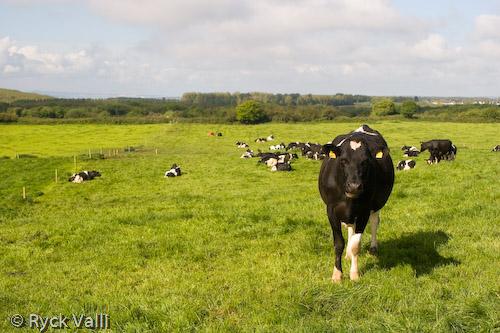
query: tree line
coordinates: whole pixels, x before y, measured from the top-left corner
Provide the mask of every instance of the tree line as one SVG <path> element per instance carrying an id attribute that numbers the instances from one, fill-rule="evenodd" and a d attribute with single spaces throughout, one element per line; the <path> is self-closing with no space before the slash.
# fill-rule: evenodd
<path id="1" fill-rule="evenodd" d="M 251 93 L 186 93 L 179 99 L 151 99 L 129 98 L 91 99 L 65 99 L 19 100 L 11 102 L 0 102 L 0 122 L 15 122 L 20 121 L 29 123 L 46 122 L 104 122 L 115 123 L 130 122 L 134 123 L 173 122 L 242 122 L 238 114 L 238 108 L 248 102 L 256 103 L 260 116 L 249 123 L 262 121 L 281 122 L 344 121 L 360 117 L 373 117 L 377 118 L 396 117 L 464 121 L 500 121 L 500 107 L 494 104 L 434 105 L 419 101 L 417 97 L 397 97 L 387 98 L 345 94 L 327 95 L 273 94 L 255 92 Z M 254 119 L 251 114 L 250 119 Z"/>

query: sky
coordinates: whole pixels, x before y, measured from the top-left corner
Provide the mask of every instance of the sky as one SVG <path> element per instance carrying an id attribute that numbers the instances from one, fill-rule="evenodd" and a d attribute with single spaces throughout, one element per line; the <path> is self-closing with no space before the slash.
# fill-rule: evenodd
<path id="1" fill-rule="evenodd" d="M 77 97 L 84 94 L 88 97 L 117 96 L 178 97 L 187 92 L 250 92 L 320 94 L 344 93 L 377 96 L 421 96 L 500 97 L 500 1 L 494 0 L 285 0 L 0 0 L 0 88 Z"/>

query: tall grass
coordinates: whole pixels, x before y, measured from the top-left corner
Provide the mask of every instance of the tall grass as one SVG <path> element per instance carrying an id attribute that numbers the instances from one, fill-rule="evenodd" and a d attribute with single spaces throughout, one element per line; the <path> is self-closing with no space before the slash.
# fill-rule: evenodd
<path id="1" fill-rule="evenodd" d="M 255 159 L 239 159 L 244 150 L 236 148 L 235 141 L 246 141 L 254 149 L 268 150 L 269 143 L 253 143 L 253 139 L 274 134 L 278 142 L 307 141 L 324 143 L 357 127 L 352 124 L 325 123 L 317 124 L 214 125 L 190 124 L 147 125 L 75 125 L 41 126 L 9 125 L 0 127 L 0 155 L 12 157 L 0 160 L 0 275 L 1 331 L 16 331 L 9 322 L 10 315 L 35 313 L 44 316 L 105 313 L 111 317 L 111 331 L 152 332 L 193 330 L 222 331 L 500 331 L 500 243 L 499 239 L 500 191 L 498 187 L 500 155 L 492 152 L 499 125 L 409 122 L 382 122 L 368 125 L 382 133 L 390 146 L 394 163 L 403 158 L 400 147 L 435 138 L 450 138 L 458 147 L 457 161 L 430 166 L 425 163 L 426 153 L 416 158 L 418 164 L 414 170 L 397 172 L 393 193 L 381 215 L 378 256 L 368 255 L 369 233 L 365 235 L 360 260 L 360 280 L 354 283 L 346 279 L 339 286 L 329 283 L 333 266 L 333 242 L 324 207 L 316 187 L 320 162 L 298 158 L 291 172 L 272 173 Z M 73 171 L 74 155 L 78 155 L 78 170 L 99 170 L 103 177 L 77 185 L 66 181 Z M 140 146 L 141 150 L 100 159 L 83 158 L 90 148 L 95 151 Z M 176 162 L 184 171 L 181 177 L 165 179 L 162 174 Z M 13 159 L 15 152 L 39 157 Z M 223 132 L 223 137 L 206 137 L 208 131 Z M 27 200 L 22 200 L 22 187 L 27 187 Z M 54 170 L 59 170 L 59 181 L 55 185 Z M 349 262 L 343 261 L 345 273 L 349 271 Z"/>

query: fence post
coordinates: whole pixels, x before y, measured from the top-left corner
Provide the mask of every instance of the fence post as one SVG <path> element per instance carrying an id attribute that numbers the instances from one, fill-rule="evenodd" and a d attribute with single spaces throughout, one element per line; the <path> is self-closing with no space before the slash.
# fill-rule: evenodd
<path id="1" fill-rule="evenodd" d="M 89 159 L 93 158 L 92 157 L 91 148 L 89 148 Z"/>
<path id="2" fill-rule="evenodd" d="M 74 173 L 76 173 L 77 167 L 76 155 L 74 155 Z"/>
<path id="3" fill-rule="evenodd" d="M 56 168 L 55 170 L 55 182 L 57 185 L 58 181 L 58 172 Z"/>
<path id="4" fill-rule="evenodd" d="M 24 186 L 23 188 L 23 200 L 27 199 L 26 198 L 26 190 Z"/>

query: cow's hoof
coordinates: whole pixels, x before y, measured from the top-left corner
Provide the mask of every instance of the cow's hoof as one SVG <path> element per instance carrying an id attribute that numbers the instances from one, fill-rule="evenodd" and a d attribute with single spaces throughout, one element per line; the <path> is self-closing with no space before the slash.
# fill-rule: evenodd
<path id="1" fill-rule="evenodd" d="M 331 281 L 334 283 L 340 283 L 342 278 L 342 272 L 336 268 L 334 268 L 332 279 Z"/>
<path id="2" fill-rule="evenodd" d="M 369 252 L 371 255 L 377 255 L 378 253 L 378 248 L 376 247 L 370 247 Z"/>
<path id="3" fill-rule="evenodd" d="M 354 281 L 359 279 L 359 274 L 356 270 L 356 272 L 350 272 L 350 278 L 353 282 Z"/>

